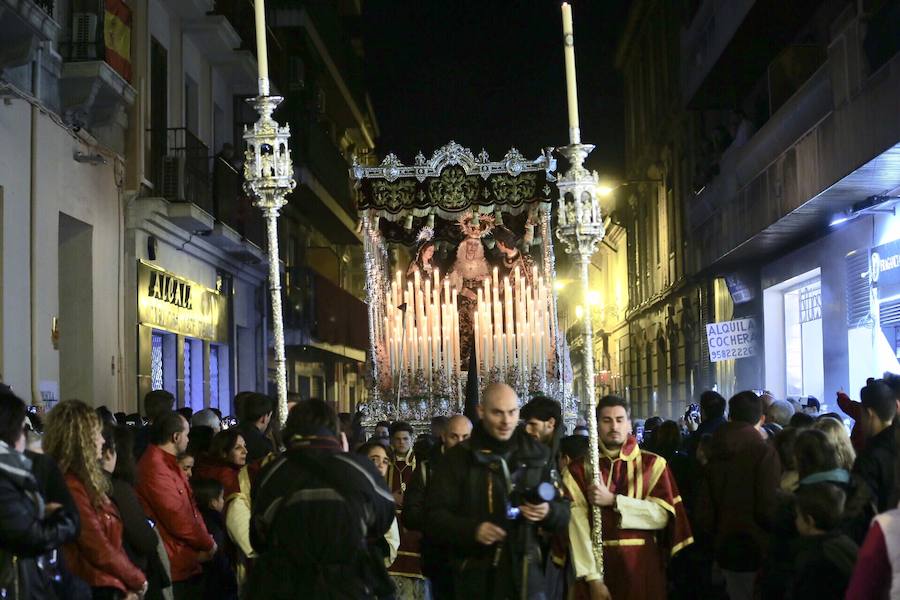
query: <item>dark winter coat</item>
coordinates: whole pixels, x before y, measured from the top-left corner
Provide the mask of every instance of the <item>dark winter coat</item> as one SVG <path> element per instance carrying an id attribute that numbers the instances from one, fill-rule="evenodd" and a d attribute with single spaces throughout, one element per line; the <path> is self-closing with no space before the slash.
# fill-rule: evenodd
<path id="1" fill-rule="evenodd" d="M 68 509 L 74 518 L 77 526 L 80 531 L 80 519 L 76 505 L 66 485 L 64 477 L 53 458 L 46 455 L 25 450 L 24 454 L 32 463 L 31 471 L 37 481 L 39 491 L 47 503 L 57 503 Z M 51 576 L 51 581 L 58 600 L 91 600 L 92 592 L 87 583 L 73 575 L 65 562 L 63 552 L 54 553 L 56 560 L 55 574 Z"/>
<path id="2" fill-rule="evenodd" d="M 293 439 L 290 450 L 264 467 L 257 477 L 252 494 L 251 542 L 258 555 L 246 587 L 248 599 L 283 600 L 308 597 L 326 600 L 367 600 L 382 594 L 382 584 L 392 591 L 382 557 L 374 557 L 367 541 L 383 537 L 393 523 L 395 506 L 393 498 L 382 476 L 365 457 L 342 453 L 333 435 Z"/>
<path id="3" fill-rule="evenodd" d="M 776 506 L 776 491 L 779 486 L 781 470 L 776 450 L 762 438 L 759 432 L 750 424 L 732 421 L 721 426 L 712 437 L 708 463 L 699 486 L 695 519 L 695 527 L 713 539 L 715 557 L 721 568 L 736 571 L 756 571 L 761 565 L 767 549 L 768 533 Z"/>
<path id="4" fill-rule="evenodd" d="M 78 537 L 78 518 L 69 508 L 63 507 L 44 517 L 44 498 L 39 494 L 37 481 L 30 472 L 31 462 L 24 456 L 0 441 L 0 580 L 0 585 L 5 593 L 4 597 L 20 600 L 54 599 L 48 575 L 38 567 L 37 558 Z"/>
<path id="5" fill-rule="evenodd" d="M 201 512 L 208 531 L 218 545 L 218 550 L 211 560 L 203 563 L 203 597 L 221 600 L 237 600 L 238 594 L 237 579 L 233 560 L 234 550 L 227 533 L 225 521 L 221 513 L 209 508 L 201 508 Z"/>
<path id="6" fill-rule="evenodd" d="M 119 510 L 123 524 L 123 546 L 130 560 L 145 573 L 149 584 L 148 599 L 160 597 L 161 590 L 171 586 L 170 577 L 158 553 L 160 538 L 147 517 L 131 483 L 118 478 L 113 478 L 111 498 Z"/>
<path id="7" fill-rule="evenodd" d="M 843 599 L 856 563 L 858 547 L 849 537 L 838 532 L 814 536 L 803 537 L 798 544 L 798 551 L 793 560 L 796 570 L 791 596 L 791 600 L 839 600 Z"/>
<path id="8" fill-rule="evenodd" d="M 433 476 L 427 491 L 427 519 L 425 532 L 438 542 L 450 545 L 455 573 L 454 587 L 457 597 L 526 598 L 544 598 L 543 566 L 535 526 L 521 517 L 513 519 L 508 518 L 508 507 L 517 506 L 522 501 L 510 496 L 499 458 L 504 459 L 518 490 L 532 489 L 542 482 L 559 483 L 553 480 L 550 450 L 519 428 L 508 442 L 497 442 L 478 424 L 470 439 L 449 450 Z M 561 532 L 567 527 L 569 519 L 569 503 L 558 494 L 547 516 L 539 525 L 548 532 Z M 505 541 L 488 547 L 476 542 L 476 529 L 483 522 L 492 522 L 508 531 Z"/>
<path id="9" fill-rule="evenodd" d="M 878 513 L 895 508 L 897 503 L 894 493 L 894 465 L 897 453 L 896 426 L 892 425 L 873 437 L 867 440 L 864 450 L 858 455 L 853 467 L 853 474 L 857 476 L 864 481 L 871 492 L 875 502 Z"/>
<path id="10" fill-rule="evenodd" d="M 448 546 L 435 540 L 425 532 L 427 521 L 427 504 L 426 500 L 427 488 L 444 457 L 442 445 L 431 452 L 428 460 L 420 460 L 404 495 L 402 519 L 403 526 L 410 530 L 422 532 L 423 536 L 420 545 L 422 557 L 422 573 L 431 580 L 433 595 L 439 599 L 451 596 L 453 574 L 450 565 L 450 550 Z"/>

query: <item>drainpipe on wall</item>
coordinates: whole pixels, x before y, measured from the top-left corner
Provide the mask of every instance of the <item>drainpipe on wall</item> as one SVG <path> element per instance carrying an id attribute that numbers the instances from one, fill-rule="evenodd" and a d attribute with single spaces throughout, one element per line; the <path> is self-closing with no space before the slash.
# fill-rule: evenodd
<path id="1" fill-rule="evenodd" d="M 39 405 L 41 400 L 38 367 L 38 345 L 39 327 L 38 323 L 36 269 L 37 231 L 36 186 L 37 155 L 37 128 L 38 108 L 34 103 L 30 103 L 30 154 L 29 193 L 30 197 L 29 208 L 29 268 L 31 333 L 31 359 L 30 363 L 32 395 L 32 405 Z M 40 44 L 36 51 L 35 59 L 32 64 L 32 96 L 40 101 L 41 95 L 40 76 L 42 56 L 42 49 Z"/>

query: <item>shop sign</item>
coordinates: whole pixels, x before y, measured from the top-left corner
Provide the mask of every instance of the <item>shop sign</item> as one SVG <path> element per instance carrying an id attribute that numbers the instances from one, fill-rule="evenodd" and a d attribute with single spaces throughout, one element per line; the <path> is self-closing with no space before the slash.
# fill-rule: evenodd
<path id="1" fill-rule="evenodd" d="M 893 283 L 900 280 L 900 242 L 893 242 L 872 249 L 870 261 L 870 275 L 872 283 Z"/>
<path id="2" fill-rule="evenodd" d="M 821 296 L 821 285 L 817 285 L 804 288 L 800 290 L 800 320 L 801 324 L 821 319 L 821 309 L 822 305 Z"/>
<path id="3" fill-rule="evenodd" d="M 727 321 L 726 322 L 712 323 L 706 325 L 709 353 L 711 362 L 750 357 L 756 356 L 755 342 L 756 336 L 756 325 L 754 319 L 750 318 Z"/>
<path id="4" fill-rule="evenodd" d="M 190 337 L 212 341 L 227 341 L 227 299 L 215 291 L 167 272 L 152 265 L 139 261 L 138 268 L 138 320 L 142 324 Z"/>

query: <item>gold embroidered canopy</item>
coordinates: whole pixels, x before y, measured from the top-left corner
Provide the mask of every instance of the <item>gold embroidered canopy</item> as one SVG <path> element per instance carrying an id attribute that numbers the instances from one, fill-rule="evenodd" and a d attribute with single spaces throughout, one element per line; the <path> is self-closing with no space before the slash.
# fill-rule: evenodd
<path id="1" fill-rule="evenodd" d="M 403 165 L 395 154 L 388 154 L 378 167 L 366 167 L 354 163 L 350 173 L 356 184 L 358 209 L 392 221 L 411 216 L 420 217 L 433 214 L 449 220 L 457 220 L 461 213 L 474 209 L 481 213 L 501 212 L 518 214 L 535 203 L 549 203 L 550 187 L 546 184 L 556 181 L 552 174 L 556 167 L 556 161 L 549 147 L 537 158 L 529 161 L 514 147 L 499 161 L 491 161 L 484 149 L 477 157 L 468 149 L 452 141 L 433 154 L 429 161 L 420 152 L 411 166 Z"/>

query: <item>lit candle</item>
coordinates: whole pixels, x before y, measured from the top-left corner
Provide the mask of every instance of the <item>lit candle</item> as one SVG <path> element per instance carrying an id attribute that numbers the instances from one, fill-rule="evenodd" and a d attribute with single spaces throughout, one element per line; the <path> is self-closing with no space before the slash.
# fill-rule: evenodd
<path id="1" fill-rule="evenodd" d="M 265 5 L 263 0 L 255 0 L 255 21 L 257 50 L 258 72 L 260 80 L 265 80 L 265 89 L 260 89 L 261 95 L 268 95 L 268 65 L 267 56 L 266 33 Z"/>
<path id="2" fill-rule="evenodd" d="M 572 11 L 568 2 L 562 2 L 563 33 L 567 89 L 570 141 L 571 144 L 580 144 L 580 137 L 575 62 Z"/>
<path id="3" fill-rule="evenodd" d="M 476 372 L 480 371 L 480 366 L 484 361 L 484 352 L 481 347 L 480 320 L 476 315 L 474 322 L 474 334 L 473 349 L 476 353 Z"/>

